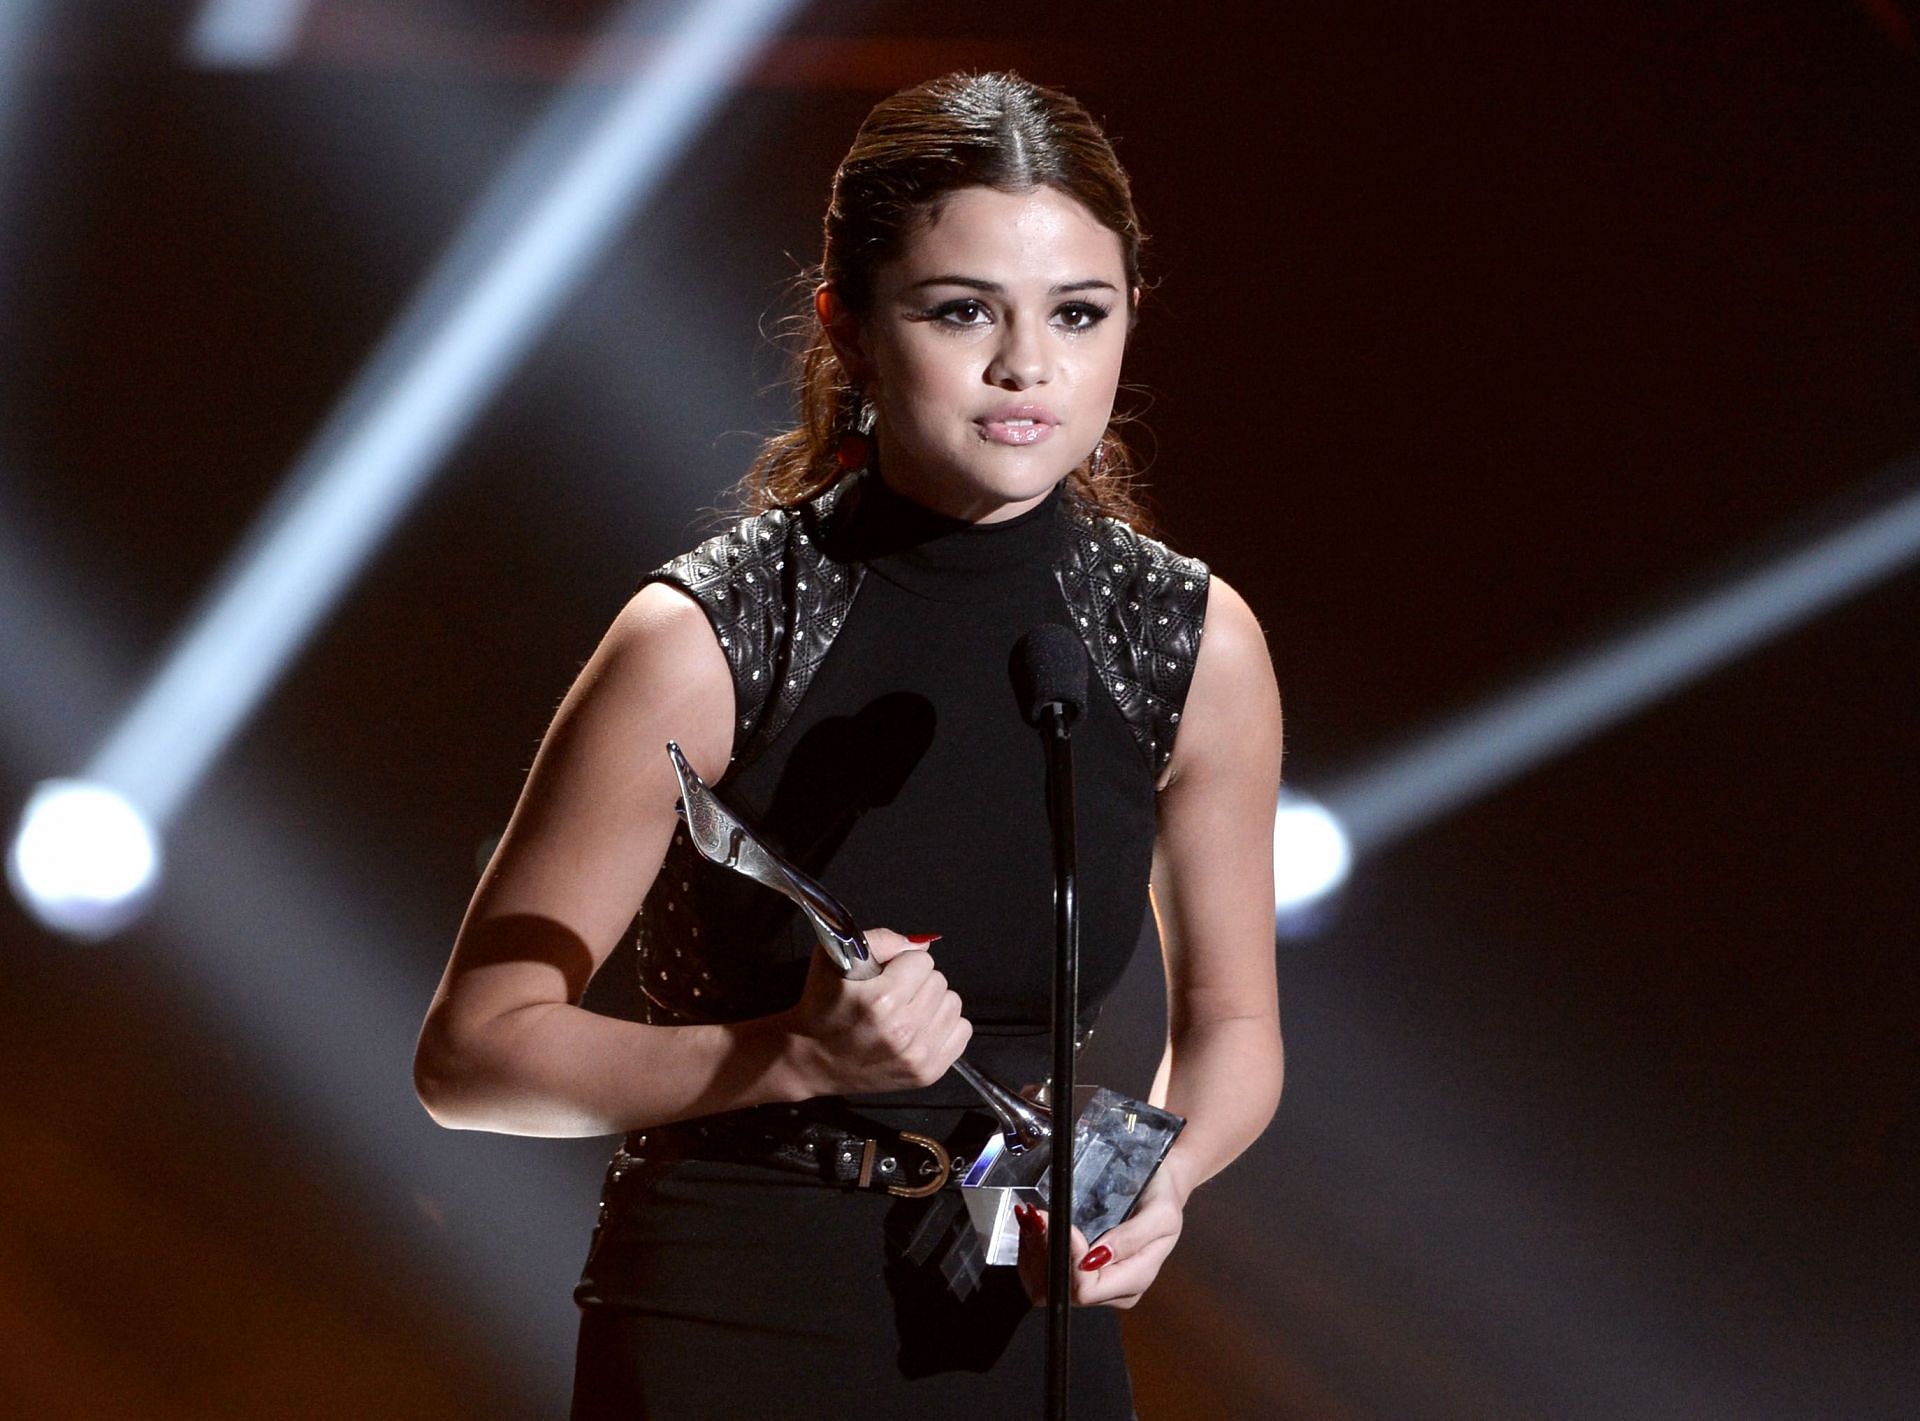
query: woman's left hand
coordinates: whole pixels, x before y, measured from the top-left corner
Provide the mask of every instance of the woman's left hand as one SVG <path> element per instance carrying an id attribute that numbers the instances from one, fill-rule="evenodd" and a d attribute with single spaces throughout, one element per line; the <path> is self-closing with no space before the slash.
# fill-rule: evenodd
<path id="1" fill-rule="evenodd" d="M 1146 1186 L 1132 1215 L 1102 1236 L 1091 1249 L 1077 1227 L 1072 1232 L 1070 1247 L 1073 1304 L 1131 1308 L 1151 1285 L 1180 1236 L 1187 1193 L 1172 1170 L 1163 1164 Z M 1048 1274 L 1047 1210 L 1023 1205 L 1017 1207 L 1021 1228 L 1019 1274 L 1030 1299 L 1037 1305 L 1046 1303 Z"/>

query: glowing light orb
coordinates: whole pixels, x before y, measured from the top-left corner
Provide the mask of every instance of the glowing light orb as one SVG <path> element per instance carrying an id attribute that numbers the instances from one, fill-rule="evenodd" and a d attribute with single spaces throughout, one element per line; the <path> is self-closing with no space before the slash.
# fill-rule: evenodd
<path id="1" fill-rule="evenodd" d="M 7 857 L 8 878 L 19 901 L 44 927 L 75 939 L 99 940 L 112 936 L 140 916 L 159 877 L 162 856 L 155 832 L 142 812 L 124 795 L 102 784 L 77 780 L 51 780 L 40 783 L 27 803 Z"/>
<path id="2" fill-rule="evenodd" d="M 1353 852 L 1349 836 L 1337 817 L 1317 800 L 1291 791 L 1283 791 L 1276 811 L 1274 844 L 1275 904 L 1277 913 L 1291 913 L 1313 904 L 1338 888 L 1346 879 L 1352 866 Z"/>

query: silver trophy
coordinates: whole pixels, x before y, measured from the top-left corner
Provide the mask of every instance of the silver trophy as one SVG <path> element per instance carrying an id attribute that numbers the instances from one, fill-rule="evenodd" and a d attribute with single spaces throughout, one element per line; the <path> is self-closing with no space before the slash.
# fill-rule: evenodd
<path id="1" fill-rule="evenodd" d="M 824 886 L 773 850 L 713 794 L 673 741 L 666 748 L 681 788 L 680 811 L 695 849 L 705 858 L 785 896 L 805 914 L 823 951 L 850 980 L 865 980 L 881 971 L 852 915 Z M 1126 1217 L 1185 1123 L 1182 1117 L 1104 1088 L 1090 1087 L 1075 1091 L 1073 1219 L 1090 1243 Z M 962 1181 L 970 1216 L 983 1241 L 989 1264 L 1010 1264 L 1018 1259 L 1018 1229 L 1012 1210 L 1017 1201 L 1048 1203 L 1048 1169 L 1054 1134 L 1051 1110 L 996 1083 L 962 1057 L 952 1066 L 998 1119 L 1001 1129 L 969 1166 Z"/>

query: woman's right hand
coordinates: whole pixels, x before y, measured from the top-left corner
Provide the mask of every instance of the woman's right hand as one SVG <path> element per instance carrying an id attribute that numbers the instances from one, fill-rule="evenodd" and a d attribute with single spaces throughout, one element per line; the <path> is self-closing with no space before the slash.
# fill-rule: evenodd
<path id="1" fill-rule="evenodd" d="M 819 1094 L 862 1094 L 929 1086 L 941 1078 L 964 1050 L 973 1032 L 958 997 L 934 965 L 928 946 L 938 935 L 914 940 L 888 929 L 866 929 L 867 944 L 883 970 L 865 981 L 849 981 L 817 946 L 800 1000 L 787 1014 L 789 1028 L 804 1045 L 809 1073 L 822 1084 Z"/>

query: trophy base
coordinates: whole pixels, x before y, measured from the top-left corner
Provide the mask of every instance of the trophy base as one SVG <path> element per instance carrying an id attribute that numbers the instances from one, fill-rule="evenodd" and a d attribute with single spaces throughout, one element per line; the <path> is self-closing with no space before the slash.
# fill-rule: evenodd
<path id="1" fill-rule="evenodd" d="M 1184 1124 L 1184 1118 L 1101 1086 L 1076 1089 L 1072 1219 L 1090 1244 L 1127 1217 Z M 1024 1202 L 1046 1207 L 1050 1203 L 1049 1150 L 1034 1148 L 1017 1155 L 1004 1150 L 1004 1137 L 999 1135 L 968 1172 L 963 1184 L 969 1214 L 992 1266 L 1016 1263 L 1019 1249 L 1018 1223 L 1013 1214 L 1014 1204 Z"/>

